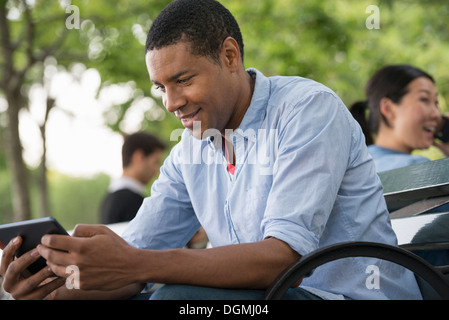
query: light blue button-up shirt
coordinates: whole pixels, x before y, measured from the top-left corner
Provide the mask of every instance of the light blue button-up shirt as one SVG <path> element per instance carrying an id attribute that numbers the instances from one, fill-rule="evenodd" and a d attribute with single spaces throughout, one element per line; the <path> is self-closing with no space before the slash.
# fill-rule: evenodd
<path id="1" fill-rule="evenodd" d="M 430 161 L 428 158 L 418 155 L 414 155 L 401 152 L 397 150 L 390 149 L 375 145 L 368 146 L 368 151 L 372 157 L 375 163 L 377 171 L 380 172 L 399 168 L 411 165 L 425 162 Z"/>
<path id="2" fill-rule="evenodd" d="M 129 225 L 123 236 L 132 246 L 151 249 L 166 249 L 184 246 L 201 225 L 206 231 L 212 247 L 258 241 L 268 237 L 274 237 L 287 243 L 302 256 L 327 245 L 350 240 L 373 241 L 396 244 L 382 192 L 382 188 L 372 160 L 368 153 L 361 130 L 339 98 L 329 89 L 311 80 L 297 77 L 266 77 L 255 69 L 249 69 L 257 78 L 251 103 L 238 129 L 227 133 L 234 142 L 236 161 L 236 170 L 233 176 L 228 173 L 220 134 L 211 130 L 210 137 L 200 140 L 193 138 L 189 131 L 183 130 L 180 141 L 172 150 L 161 169 L 159 178 L 153 185 L 150 197 L 145 200 L 136 217 Z M 324 298 L 379 299 L 420 299 L 419 290 L 412 274 L 404 269 L 388 262 L 366 258 L 353 258 L 334 261 L 316 269 L 313 274 L 301 282 L 304 288 Z"/>

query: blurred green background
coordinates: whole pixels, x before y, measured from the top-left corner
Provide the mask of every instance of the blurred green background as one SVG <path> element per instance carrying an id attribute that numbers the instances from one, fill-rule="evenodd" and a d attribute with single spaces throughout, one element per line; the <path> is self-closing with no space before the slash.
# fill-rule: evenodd
<path id="1" fill-rule="evenodd" d="M 20 217 L 12 201 L 16 186 L 13 182 L 16 173 L 10 163 L 21 162 L 9 154 L 13 148 L 9 145 L 14 107 L 16 114 L 30 107 L 30 91 L 35 83 L 45 87 L 49 67 L 73 74 L 77 63 L 98 70 L 102 80 L 97 92 L 115 84 L 128 84 L 132 91 L 126 100 L 112 103 L 103 114 L 103 124 L 112 133 L 125 133 L 131 130 L 145 130 L 156 134 L 172 146 L 175 142 L 169 139 L 171 131 L 180 127 L 178 121 L 164 110 L 159 98 L 152 93 L 144 60 L 144 40 L 151 22 L 169 1 L 155 0 L 118 0 L 113 2 L 104 0 L 0 0 L 1 53 L 0 58 L 0 147 L 0 224 L 26 217 L 35 217 L 52 214 L 69 230 L 77 223 L 97 223 L 99 206 L 111 178 L 104 172 L 83 176 L 71 176 L 47 167 L 44 152 L 40 164 L 31 165 L 23 161 L 26 177 L 22 192 L 30 202 Z M 448 112 L 449 90 L 449 6 L 448 1 L 388 1 L 338 0 L 334 1 L 304 0 L 221 0 L 223 4 L 233 13 L 240 24 L 245 44 L 245 67 L 256 67 L 267 75 L 295 75 L 311 78 L 326 85 L 335 91 L 348 106 L 358 100 L 364 100 L 364 84 L 376 70 L 387 64 L 412 64 L 429 72 L 436 79 L 441 109 Z M 151 98 L 155 105 L 146 111 L 137 126 L 124 129 L 123 122 L 132 106 L 143 97 Z M 42 107 L 50 119 L 55 109 L 64 107 L 53 102 L 50 93 Z M 434 160 L 443 156 L 436 148 L 418 152 Z M 370 28 L 374 21 L 379 21 L 379 28 Z M 46 118 L 38 123 L 45 129 Z M 44 130 L 41 143 L 46 144 Z"/>

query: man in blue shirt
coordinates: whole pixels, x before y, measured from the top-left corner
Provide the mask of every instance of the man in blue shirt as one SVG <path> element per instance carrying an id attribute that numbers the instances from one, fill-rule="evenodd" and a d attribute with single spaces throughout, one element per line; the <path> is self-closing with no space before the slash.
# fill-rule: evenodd
<path id="1" fill-rule="evenodd" d="M 48 260 L 51 271 L 64 277 L 67 265 L 79 266 L 81 289 L 110 290 L 105 292 L 77 290 L 70 292 L 62 287 L 51 294 L 51 298 L 101 296 L 128 297 L 139 292 L 145 283 L 166 283 L 152 297 L 157 299 L 259 299 L 278 274 L 302 256 L 318 248 L 339 242 L 352 240 L 375 241 L 396 244 L 382 192 L 382 188 L 366 148 L 361 130 L 339 98 L 329 89 L 313 81 L 296 77 L 266 77 L 255 69 L 244 70 L 243 61 L 243 44 L 238 26 L 229 11 L 214 0 L 177 0 L 166 7 L 154 22 L 149 32 L 146 49 L 146 61 L 151 81 L 161 90 L 165 107 L 181 120 L 186 129 L 180 134 L 174 133 L 173 138 L 181 137 L 162 167 L 159 179 L 153 184 L 152 191 L 123 235 L 124 241 L 105 228 L 97 226 L 80 226 L 75 229 L 74 237 L 44 236 L 37 252 Z M 375 259 L 355 258 L 336 261 L 319 268 L 298 287 L 290 289 L 284 298 L 292 299 L 420 299 L 419 290 L 411 273 L 393 264 Z M 200 226 L 204 226 L 213 248 L 196 250 L 175 249 L 182 248 Z M 5 286 L 15 288 L 25 296 L 22 284 L 6 277 Z M 377 267 L 379 280 L 374 287 L 368 282 L 373 266 Z M 55 289 L 50 284 L 43 294 Z"/>

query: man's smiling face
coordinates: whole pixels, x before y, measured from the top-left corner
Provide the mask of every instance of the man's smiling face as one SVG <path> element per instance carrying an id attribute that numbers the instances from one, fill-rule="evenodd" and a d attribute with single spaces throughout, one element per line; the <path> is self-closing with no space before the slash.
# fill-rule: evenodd
<path id="1" fill-rule="evenodd" d="M 230 122 L 237 103 L 235 85 L 233 83 L 232 72 L 227 68 L 205 57 L 192 54 L 188 42 L 182 41 L 162 48 L 148 51 L 146 55 L 146 62 L 150 78 L 154 85 L 161 91 L 164 107 L 180 119 L 184 127 L 190 130 L 194 137 L 198 139 L 204 139 L 203 132 L 208 129 L 216 129 L 221 132 L 225 130 Z M 193 130 L 193 124 L 198 121 L 201 123 L 201 130 Z"/>

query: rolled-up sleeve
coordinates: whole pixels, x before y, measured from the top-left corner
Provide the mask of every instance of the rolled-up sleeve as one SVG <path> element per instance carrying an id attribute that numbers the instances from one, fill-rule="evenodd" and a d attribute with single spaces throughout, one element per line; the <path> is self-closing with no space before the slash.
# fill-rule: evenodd
<path id="1" fill-rule="evenodd" d="M 320 239 L 332 210 L 343 178 L 348 164 L 351 140 L 351 130 L 347 116 L 343 108 L 346 108 L 338 97 L 328 92 L 317 92 L 310 95 L 291 108 L 290 114 L 285 122 L 280 124 L 278 128 L 278 154 L 273 175 L 273 181 L 261 227 L 264 237 L 275 237 L 287 243 L 300 254 L 304 255 L 318 248 Z"/>

